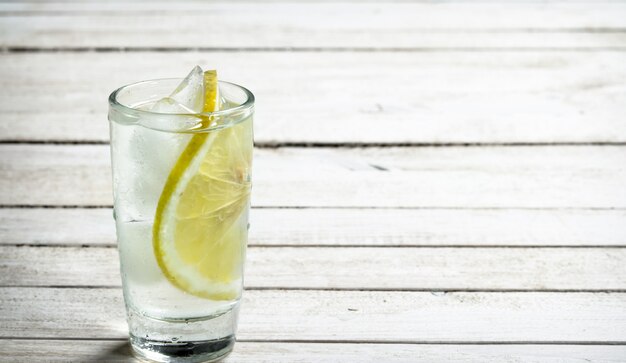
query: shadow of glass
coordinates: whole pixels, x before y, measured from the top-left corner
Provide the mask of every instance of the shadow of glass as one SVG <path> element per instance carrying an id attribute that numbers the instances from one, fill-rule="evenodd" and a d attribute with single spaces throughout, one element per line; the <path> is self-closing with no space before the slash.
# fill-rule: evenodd
<path id="1" fill-rule="evenodd" d="M 112 342 L 108 347 L 104 349 L 95 357 L 93 361 L 104 362 L 142 362 L 138 359 L 132 354 L 132 349 L 128 341 L 120 341 L 118 342 Z"/>

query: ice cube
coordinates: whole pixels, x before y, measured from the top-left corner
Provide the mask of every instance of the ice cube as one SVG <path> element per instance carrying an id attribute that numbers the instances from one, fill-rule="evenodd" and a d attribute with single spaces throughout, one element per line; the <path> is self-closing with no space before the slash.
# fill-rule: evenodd
<path id="1" fill-rule="evenodd" d="M 178 102 L 174 99 L 170 97 L 165 97 L 153 104 L 149 111 L 168 114 L 179 114 L 194 113 L 195 111 Z"/>
<path id="2" fill-rule="evenodd" d="M 204 73 L 200 67 L 196 66 L 168 97 L 164 97 L 152 105 L 148 110 L 160 114 L 193 114 L 202 112 L 204 104 Z M 169 131 L 192 129 L 197 125 L 200 119 L 192 116 L 182 117 L 162 117 L 158 115 L 152 115 L 141 120 L 140 123 L 147 127 L 160 130 Z"/>
<path id="3" fill-rule="evenodd" d="M 149 109 L 153 114 L 143 117 L 138 123 L 144 126 L 153 129 L 165 131 L 179 131 L 194 129 L 202 119 L 192 115 L 197 112 L 192 110 L 170 97 L 165 97 L 153 104 Z M 172 114 L 178 114 L 175 116 Z"/>
<path id="4" fill-rule="evenodd" d="M 197 65 L 178 86 L 172 93 L 169 98 L 170 98 L 180 104 L 192 111 L 192 113 L 198 113 L 202 112 L 204 101 L 204 77 L 203 70 Z"/>

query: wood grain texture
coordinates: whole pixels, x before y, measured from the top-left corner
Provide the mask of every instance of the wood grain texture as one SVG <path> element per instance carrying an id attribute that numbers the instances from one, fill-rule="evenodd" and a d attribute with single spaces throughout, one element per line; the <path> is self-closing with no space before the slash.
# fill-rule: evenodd
<path id="1" fill-rule="evenodd" d="M 8 53 L 0 55 L 0 141 L 108 141 L 107 98 L 110 92 L 119 86 L 146 79 L 181 76 L 196 64 L 219 70 L 222 78 L 249 87 L 256 95 L 255 139 L 258 144 L 306 143 L 553 143 L 626 142 L 626 124 L 622 119 L 622 112 L 626 107 L 626 52 L 472 52 L 380 53 L 190 52 L 192 53 L 72 53 L 34 54 Z"/>
<path id="2" fill-rule="evenodd" d="M 565 360 L 569 362 L 621 362 L 626 354 L 626 346 L 588 345 L 582 346 L 566 345 L 483 345 L 373 344 L 311 343 L 240 342 L 236 343 L 234 350 L 223 363 L 276 363 L 311 362 L 338 363 L 351 362 L 374 363 L 384 362 L 397 363 L 414 363 L 417 356 L 422 361 L 438 362 L 447 361 L 470 363 L 501 362 L 524 362 L 528 363 Z M 97 340 L 88 342 L 67 340 L 9 340 L 0 343 L 0 362 L 15 363 L 38 361 L 44 355 L 47 362 L 87 361 L 126 362 L 139 362 L 131 356 L 129 344 L 125 341 L 111 341 Z"/>
<path id="3" fill-rule="evenodd" d="M 253 209 L 250 216 L 251 226 L 249 237 L 249 245 L 316 246 L 554 246 L 626 246 L 626 210 L 592 210 L 560 209 L 551 210 L 459 209 L 280 209 Z M 10 245 L 114 246 L 116 238 L 112 209 L 0 208 L 0 244 Z"/>
<path id="4" fill-rule="evenodd" d="M 156 5 L 95 4 L 65 5 L 32 5 L 42 10 L 36 13 L 10 13 L 12 5 L 5 5 L 4 10 L 10 12 L 0 18 L 0 46 L 53 47 L 65 46 L 110 47 L 128 46 L 149 47 L 225 47 L 229 48 L 268 47 L 375 47 L 407 48 L 424 47 L 449 48 L 500 48 L 523 47 L 538 48 L 571 47 L 581 48 L 624 47 L 626 42 L 624 33 L 626 5 L 612 2 L 592 3 L 529 3 L 523 4 L 401 3 L 389 4 L 355 3 L 256 3 L 238 4 L 193 2 L 182 6 L 178 4 Z"/>
<path id="5" fill-rule="evenodd" d="M 255 152 L 255 187 L 252 200 L 254 206 L 332 207 L 463 207 L 497 208 L 508 207 L 541 208 L 591 207 L 596 208 L 626 208 L 626 190 L 622 187 L 626 181 L 626 147 L 529 147 L 439 148 L 368 148 L 364 149 L 300 148 L 260 149 Z M 0 145 L 0 205 L 110 205 L 112 200 L 109 149 L 107 145 Z"/>
<path id="6" fill-rule="evenodd" d="M 568 293 L 440 293 L 418 292 L 318 291 L 270 291 L 245 291 L 240 318 L 238 337 L 243 340 L 301 340 L 389 342 L 574 342 L 624 342 L 626 294 Z M 127 336 L 121 289 L 45 288 L 1 288 L 0 293 L 0 323 L 3 327 L 0 337 L 78 338 L 121 339 Z"/>
<path id="7" fill-rule="evenodd" d="M 626 290 L 626 249 L 604 248 L 597 249 L 537 248 L 343 248 L 302 247 L 253 248 L 247 252 L 246 286 L 250 288 L 416 290 L 529 290 L 537 291 L 574 290 L 595 291 Z M 120 286 L 118 251 L 112 248 L 24 247 L 2 246 L 0 250 L 0 286 Z M 151 247 L 149 243 L 146 249 L 149 254 Z"/>

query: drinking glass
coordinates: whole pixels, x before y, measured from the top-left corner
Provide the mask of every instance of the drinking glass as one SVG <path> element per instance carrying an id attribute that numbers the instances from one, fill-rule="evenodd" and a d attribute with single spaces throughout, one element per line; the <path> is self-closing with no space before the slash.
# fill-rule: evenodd
<path id="1" fill-rule="evenodd" d="M 109 114 L 115 219 L 123 288 L 131 345 L 135 353 L 145 359 L 160 362 L 203 362 L 221 359 L 233 349 L 240 300 L 243 287 L 243 270 L 247 240 L 251 165 L 253 144 L 252 121 L 254 110 L 254 96 L 246 88 L 227 82 L 218 82 L 223 107 L 212 113 L 158 113 L 151 106 L 174 90 L 183 79 L 161 79 L 136 83 L 118 89 L 109 96 Z"/>

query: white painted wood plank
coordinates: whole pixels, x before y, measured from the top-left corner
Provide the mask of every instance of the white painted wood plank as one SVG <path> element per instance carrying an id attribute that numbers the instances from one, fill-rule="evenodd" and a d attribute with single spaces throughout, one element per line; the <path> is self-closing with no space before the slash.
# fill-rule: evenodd
<path id="1" fill-rule="evenodd" d="M 243 340 L 303 340 L 392 342 L 624 342 L 626 294 L 569 293 L 462 293 L 432 294 L 428 292 L 307 291 L 270 291 L 245 291 L 240 318 L 238 337 Z M 1 288 L 0 293 L 0 323 L 3 327 L 0 337 L 70 337 L 110 339 L 126 337 L 127 331 L 121 289 L 41 288 Z"/>
<path id="2" fill-rule="evenodd" d="M 626 249 L 616 248 L 571 249 L 563 248 L 346 248 L 299 247 L 261 248 L 251 247 L 247 253 L 246 286 L 252 288 L 362 289 L 443 290 L 581 290 L 589 291 L 626 290 Z M 117 249 L 111 248 L 26 247 L 1 246 L 0 251 L 0 286 L 120 286 L 120 281 Z"/>
<path id="3" fill-rule="evenodd" d="M 585 362 L 623 362 L 626 355 L 626 347 L 605 345 L 510 345 L 505 344 L 491 345 L 483 345 L 375 344 L 315 343 L 238 342 L 234 350 L 223 363 L 247 362 L 254 363 L 332 362 L 336 363 L 351 362 L 374 363 L 384 362 L 397 363 L 414 363 L 417 356 L 421 361 L 438 362 L 449 361 L 470 363 L 503 362 L 526 362 L 530 363 L 552 361 Z M 139 362 L 131 356 L 129 344 L 125 341 L 114 341 L 96 340 L 87 342 L 72 340 L 9 340 L 0 343 L 0 362 L 14 363 L 35 361 L 45 356 L 47 362 L 88 361 L 127 362 Z"/>
<path id="4" fill-rule="evenodd" d="M 536 210 L 426 209 L 253 209 L 250 218 L 251 224 L 249 245 L 311 246 L 315 245 L 384 246 L 611 246 L 626 246 L 626 210 Z M 4 208 L 0 211 L 0 244 L 111 246 L 115 244 L 115 229 L 110 208 L 98 209 L 76 209 Z"/>
<path id="5" fill-rule="evenodd" d="M 74 245 L 78 246 L 101 245 L 113 245 L 116 239 L 112 208 L 100 209 L 40 209 L 5 208 L 0 210 L 0 244 L 58 245 Z"/>
<path id="6" fill-rule="evenodd" d="M 254 206 L 333 207 L 486 207 L 563 208 L 567 207 L 626 208 L 626 147 L 553 147 L 397 148 L 340 149 L 332 148 L 288 148 L 256 150 L 254 176 L 255 184 L 252 200 Z M 109 148 L 105 145 L 0 145 L 0 205 L 109 205 L 112 201 Z"/>
<path id="7" fill-rule="evenodd" d="M 386 52 L 376 53 L 257 52 L 231 53 L 225 52 L 151 53 L 108 53 L 0 54 L 0 140 L 108 141 L 107 100 L 109 93 L 119 86 L 146 79 L 182 76 L 196 64 L 218 69 L 222 78 L 244 85 L 256 94 L 255 138 L 257 143 L 447 143 L 626 142 L 626 125 L 622 118 L 626 103 L 626 52 L 478 52 Z"/>
<path id="8" fill-rule="evenodd" d="M 476 4 L 442 3 L 438 4 L 418 3 L 375 4 L 359 3 L 260 3 L 232 4 L 220 3 L 192 4 L 193 9 L 171 12 L 178 4 L 160 5 L 157 12 L 144 13 L 145 5 L 131 6 L 129 12 L 125 3 L 87 4 L 70 7 L 65 6 L 62 14 L 54 14 L 52 9 L 63 5 L 49 5 L 50 15 L 7 15 L 0 18 L 0 46 L 89 46 L 114 47 L 118 46 L 159 47 L 389 47 L 397 48 L 432 47 L 448 48 L 536 47 L 625 47 L 626 37 L 620 30 L 626 25 L 626 4 L 610 3 L 557 3 L 505 4 L 494 3 Z M 594 29 L 618 29 L 617 32 L 594 31 Z M 67 15 L 73 7 L 80 12 Z"/>

